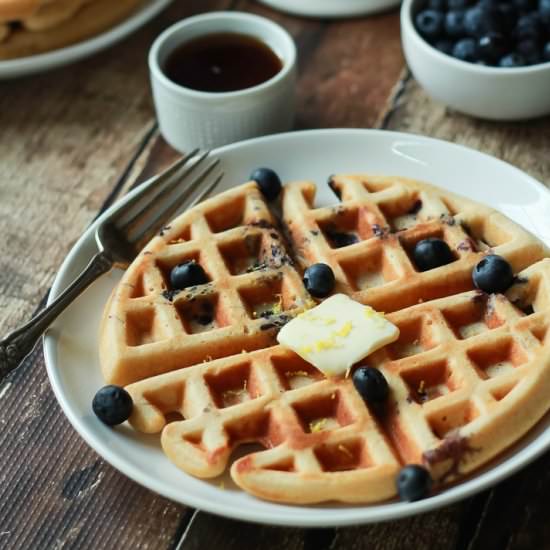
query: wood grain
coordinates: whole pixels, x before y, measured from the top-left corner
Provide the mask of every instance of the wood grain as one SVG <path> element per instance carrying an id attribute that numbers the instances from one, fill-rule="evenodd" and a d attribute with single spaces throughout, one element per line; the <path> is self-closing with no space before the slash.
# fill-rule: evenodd
<path id="1" fill-rule="evenodd" d="M 432 513 L 402 520 L 357 527 L 330 529 L 305 529 L 262 526 L 216 517 L 206 513 L 199 513 L 194 516 L 176 550 L 200 550 L 204 548 L 222 548 L 226 550 L 252 550 L 260 548 L 264 549 L 311 550 L 399 550 L 404 548 L 412 550 L 453 548 L 458 537 L 460 513 L 459 507 L 447 507 Z"/>

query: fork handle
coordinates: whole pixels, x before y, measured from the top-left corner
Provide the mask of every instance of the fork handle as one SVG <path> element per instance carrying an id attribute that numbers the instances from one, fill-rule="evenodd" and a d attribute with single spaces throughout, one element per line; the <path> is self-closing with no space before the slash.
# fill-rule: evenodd
<path id="1" fill-rule="evenodd" d="M 114 261 L 103 251 L 96 254 L 85 268 L 71 284 L 48 306 L 35 315 L 29 322 L 12 332 L 0 342 L 0 383 L 4 380 L 7 375 L 18 367 L 26 356 L 31 352 L 42 334 L 66 308 L 77 297 L 93 282 L 100 276 L 111 269 Z"/>

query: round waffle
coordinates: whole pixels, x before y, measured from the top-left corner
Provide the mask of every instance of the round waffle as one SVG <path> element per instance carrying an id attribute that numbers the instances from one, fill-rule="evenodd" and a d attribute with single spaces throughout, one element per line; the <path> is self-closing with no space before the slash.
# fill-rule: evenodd
<path id="1" fill-rule="evenodd" d="M 310 503 L 326 501 L 375 502 L 395 496 L 395 476 L 404 463 L 423 463 L 442 485 L 485 464 L 522 436 L 547 411 L 550 386 L 550 340 L 547 320 L 550 307 L 550 260 L 544 244 L 498 212 L 429 185 L 401 178 L 358 175 L 333 177 L 330 183 L 341 202 L 332 208 L 314 208 L 315 185 L 306 181 L 285 185 L 282 198 L 282 223 L 278 224 L 253 182 L 234 188 L 181 215 L 148 245 L 126 272 L 106 308 L 101 331 L 101 359 L 106 381 L 127 386 L 135 402 L 131 425 L 147 433 L 161 432 L 163 451 L 180 469 L 199 477 L 216 477 L 229 466 L 232 451 L 243 443 L 256 442 L 266 448 L 232 462 L 230 475 L 241 488 L 261 498 L 290 503 Z M 337 281 L 335 290 L 382 311 L 400 330 L 400 339 L 364 360 L 384 373 L 391 389 L 388 403 L 376 410 L 366 406 L 349 378 L 328 379 L 296 354 L 274 343 L 278 328 L 311 303 L 301 283 L 301 270 L 317 261 L 331 265 Z M 517 278 L 506 294 L 488 295 L 473 288 L 471 268 L 487 253 L 500 254 L 512 264 Z M 456 257 L 450 264 L 421 273 L 410 255 L 417 241 L 429 237 L 444 238 Z M 169 288 L 167 274 L 173 265 L 191 258 L 201 263 L 211 282 L 176 293 Z M 195 323 L 203 301 L 208 301 L 209 324 Z"/>

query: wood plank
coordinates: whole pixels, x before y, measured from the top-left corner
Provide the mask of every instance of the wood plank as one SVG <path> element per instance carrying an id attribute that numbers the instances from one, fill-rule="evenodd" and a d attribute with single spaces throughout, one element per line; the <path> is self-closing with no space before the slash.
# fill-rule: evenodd
<path id="1" fill-rule="evenodd" d="M 549 457 L 547 453 L 527 468 L 495 487 L 488 500 L 476 533 L 467 550 L 496 549 L 502 550 L 539 549 L 550 548 L 550 525 L 548 521 L 548 495 L 550 491 L 550 478 Z"/>
<path id="2" fill-rule="evenodd" d="M 264 550 L 277 550 L 283 548 L 290 550 L 357 550 L 364 549 L 375 550 L 426 549 L 455 548 L 459 528 L 460 512 L 459 507 L 447 507 L 432 513 L 396 521 L 355 527 L 332 529 L 306 529 L 275 527 L 258 525 L 216 517 L 206 513 L 199 513 L 194 517 L 176 550 L 200 550 L 204 548 L 222 548 L 226 550 L 254 550 L 260 548 Z"/>

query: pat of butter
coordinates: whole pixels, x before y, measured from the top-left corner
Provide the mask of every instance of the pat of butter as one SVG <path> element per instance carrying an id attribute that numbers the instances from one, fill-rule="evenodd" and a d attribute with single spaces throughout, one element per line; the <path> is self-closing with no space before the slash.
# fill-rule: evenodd
<path id="1" fill-rule="evenodd" d="M 331 376 L 343 375 L 354 364 L 378 349 L 396 340 L 399 336 L 399 329 L 384 318 L 382 313 L 377 312 L 369 306 L 362 305 L 343 294 L 335 294 L 317 306 L 300 314 L 281 329 L 277 337 L 279 343 L 295 352 L 326 375 Z"/>

